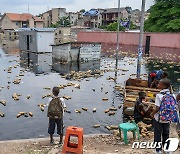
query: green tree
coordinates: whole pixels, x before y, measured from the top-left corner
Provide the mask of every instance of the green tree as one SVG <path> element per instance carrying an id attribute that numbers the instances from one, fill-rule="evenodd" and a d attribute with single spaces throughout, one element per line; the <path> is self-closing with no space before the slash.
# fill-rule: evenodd
<path id="1" fill-rule="evenodd" d="M 85 9 L 81 9 L 80 12 L 84 13 L 85 11 Z"/>
<path id="2" fill-rule="evenodd" d="M 152 7 L 151 5 L 150 11 L 149 9 L 150 14 L 149 18 L 145 21 L 145 31 L 152 32 L 180 32 L 180 0 L 156 0 L 155 4 Z"/>
<path id="3" fill-rule="evenodd" d="M 70 17 L 63 17 L 58 19 L 60 20 L 58 21 L 54 24 L 53 23 L 49 26 L 52 28 L 65 27 L 70 27 L 71 25 L 69 18 Z"/>
<path id="4" fill-rule="evenodd" d="M 118 25 L 117 20 L 116 22 L 109 24 L 106 28 L 107 31 L 117 31 L 117 27 Z M 136 25 L 135 26 L 131 20 L 130 25 L 130 29 L 136 29 L 137 28 Z M 119 31 L 125 31 L 126 29 L 126 28 L 120 25 L 119 29 L 121 30 Z"/>
<path id="5" fill-rule="evenodd" d="M 58 24 L 60 27 L 67 27 L 71 26 L 70 19 L 69 21 L 69 17 L 63 17 L 59 19 Z"/>
<path id="6" fill-rule="evenodd" d="M 117 31 L 118 23 L 116 22 L 118 21 L 114 22 L 108 25 L 106 30 L 109 31 Z M 119 30 L 121 31 L 125 31 L 125 28 L 121 26 L 119 26 Z"/>

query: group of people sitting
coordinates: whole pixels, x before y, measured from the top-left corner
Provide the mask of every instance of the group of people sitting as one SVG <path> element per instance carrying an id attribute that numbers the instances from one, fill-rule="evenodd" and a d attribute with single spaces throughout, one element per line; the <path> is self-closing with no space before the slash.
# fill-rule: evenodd
<path id="1" fill-rule="evenodd" d="M 146 93 L 142 91 L 140 93 L 139 91 L 139 96 L 135 104 L 134 111 L 134 118 L 136 123 L 143 121 L 143 119 L 149 117 L 154 120 L 153 121 L 154 137 L 154 142 L 159 143 L 157 142 L 161 142 L 161 137 L 162 139 L 162 145 L 164 145 L 166 141 L 169 137 L 170 125 L 171 122 L 177 123 L 177 128 L 179 132 L 180 128 L 179 118 L 180 104 L 180 92 L 176 97 L 173 93 L 171 89 L 171 84 L 169 79 L 168 78 L 168 74 L 167 72 L 159 71 L 154 71 L 149 74 L 148 83 L 150 88 L 155 88 L 160 89 L 160 92 L 156 95 L 154 107 L 151 104 L 149 107 L 145 108 L 144 100 L 146 100 Z M 161 153 L 162 151 L 162 146 L 157 148 L 156 149 L 156 153 Z"/>

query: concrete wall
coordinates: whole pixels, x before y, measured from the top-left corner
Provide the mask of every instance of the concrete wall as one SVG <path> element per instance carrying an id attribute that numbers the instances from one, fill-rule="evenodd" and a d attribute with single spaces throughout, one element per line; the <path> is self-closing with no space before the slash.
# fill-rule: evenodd
<path id="1" fill-rule="evenodd" d="M 78 48 L 71 48 L 71 44 L 69 43 L 65 44 L 64 44 L 56 46 L 52 46 L 52 55 L 54 59 L 57 59 L 63 62 L 77 61 L 78 60 L 78 56 L 79 50 Z"/>
<path id="2" fill-rule="evenodd" d="M 34 28 L 43 28 L 43 22 L 36 22 L 36 27 Z"/>
<path id="3" fill-rule="evenodd" d="M 146 33 L 145 32 L 144 37 L 143 45 L 145 45 L 146 36 L 151 36 L 151 47 L 155 47 L 172 48 L 176 48 L 180 49 L 180 33 Z M 107 44 L 116 44 L 116 33 L 114 32 L 79 32 L 77 36 L 77 41 L 82 42 L 99 42 Z M 139 42 L 139 33 L 123 32 L 122 31 L 119 35 L 120 39 L 120 44 L 127 45 L 132 45 L 137 46 Z"/>
<path id="4" fill-rule="evenodd" d="M 52 23 L 55 24 L 59 19 L 59 9 L 57 8 L 53 8 L 52 11 Z"/>
<path id="5" fill-rule="evenodd" d="M 46 28 L 50 26 L 50 22 L 49 24 L 50 21 L 49 20 L 50 16 L 49 18 L 49 12 L 45 12 L 47 13 L 43 13 L 44 27 Z"/>
<path id="6" fill-rule="evenodd" d="M 29 21 L 29 28 L 34 28 L 34 19 L 32 17 Z"/>
<path id="7" fill-rule="evenodd" d="M 4 17 L 1 22 L 2 22 L 2 29 L 16 29 L 21 28 L 21 22 L 17 21 L 18 22 L 14 21 L 13 22 L 6 16 L 4 16 Z M 16 24 L 17 22 L 17 26 Z"/>
<path id="8" fill-rule="evenodd" d="M 27 31 L 20 31 L 19 34 L 19 47 L 21 51 L 28 51 L 27 48 L 27 35 L 30 35 L 31 36 L 29 47 L 30 50 L 29 51 L 37 52 L 37 43 L 36 32 L 34 31 L 29 32 Z"/>
<path id="9" fill-rule="evenodd" d="M 54 32 L 37 32 L 37 52 L 52 52 L 52 46 L 49 45 L 52 45 L 54 44 Z"/>

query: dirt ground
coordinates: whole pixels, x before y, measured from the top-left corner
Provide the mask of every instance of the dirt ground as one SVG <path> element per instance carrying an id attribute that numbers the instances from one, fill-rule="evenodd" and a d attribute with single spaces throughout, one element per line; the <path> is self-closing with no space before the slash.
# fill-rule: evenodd
<path id="1" fill-rule="evenodd" d="M 132 149 L 132 145 L 133 141 L 131 133 L 128 133 L 128 137 L 129 141 L 128 145 L 124 145 L 123 140 L 117 135 L 118 131 L 114 131 L 113 134 L 109 135 L 93 135 L 85 136 L 84 139 L 84 154 L 111 154 L 115 153 L 138 154 L 151 154 L 155 151 L 152 149 Z M 54 146 L 49 144 L 49 139 L 47 138 L 40 138 L 38 139 L 17 140 L 9 141 L 0 141 L 0 154 L 54 154 L 61 153 L 61 150 L 63 148 L 58 146 L 58 138 L 55 138 L 55 142 Z M 178 137 L 174 124 L 172 127 L 171 125 L 171 130 L 170 137 Z M 153 141 L 152 137 L 143 138 L 141 137 L 140 141 Z M 179 154 L 180 152 L 180 148 L 178 148 L 174 154 Z"/>

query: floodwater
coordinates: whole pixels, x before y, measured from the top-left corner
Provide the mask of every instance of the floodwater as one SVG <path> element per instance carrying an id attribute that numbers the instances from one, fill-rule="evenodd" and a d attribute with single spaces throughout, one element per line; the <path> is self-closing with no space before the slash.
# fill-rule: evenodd
<path id="1" fill-rule="evenodd" d="M 0 49 L 0 100 L 6 100 L 7 104 L 6 106 L 0 105 L 0 112 L 5 113 L 5 117 L 0 119 L 0 140 L 23 139 L 29 138 L 46 137 L 48 136 L 47 130 L 48 126 L 47 107 L 45 107 L 45 111 L 43 113 L 38 106 L 38 104 L 45 104 L 48 102 L 48 98 L 41 99 L 43 95 L 50 93 L 50 90 L 42 89 L 45 87 L 53 87 L 71 82 L 80 84 L 80 89 L 69 86 L 60 91 L 60 96 L 67 95 L 72 97 L 72 99 L 66 101 L 67 109 L 71 111 L 71 113 L 65 113 L 64 118 L 64 124 L 66 127 L 71 125 L 81 127 L 83 127 L 85 134 L 89 134 L 110 133 L 104 126 L 111 125 L 117 125 L 123 122 L 122 108 L 117 111 L 115 115 L 109 116 L 103 112 L 110 107 L 117 107 L 123 104 L 123 98 L 119 92 L 114 89 L 116 83 L 111 80 L 107 80 L 108 76 L 114 77 L 115 73 L 110 71 L 103 74 L 105 75 L 98 78 L 91 77 L 79 81 L 70 81 L 60 76 L 73 71 L 84 71 L 98 69 L 113 69 L 115 65 L 115 60 L 111 58 L 103 58 L 98 62 L 78 63 L 60 64 L 58 61 L 52 60 L 51 54 L 43 54 L 39 55 L 33 54 L 8 52 L 1 48 Z M 160 62 L 155 62 L 153 63 L 142 65 L 142 74 L 147 73 L 154 69 L 158 69 L 158 67 L 166 67 L 177 93 L 180 85 L 177 79 L 180 78 L 180 68 L 171 64 L 161 64 L 157 67 Z M 118 61 L 120 62 L 118 68 L 130 70 L 124 73 L 121 69 L 118 72 L 117 83 L 123 86 L 126 79 L 132 74 L 136 73 L 136 58 L 125 57 Z M 16 118 L 16 116 L 20 111 L 27 112 L 32 112 L 34 116 L 25 118 L 25 117 Z M 18 76 L 22 79 L 20 84 L 13 84 L 14 78 L 15 80 L 22 70 L 24 70 L 24 76 Z M 88 111 L 82 111 L 81 114 L 73 112 L 76 108 L 81 110 L 82 106 L 88 108 Z M 12 98 L 13 93 L 21 94 L 19 101 L 14 101 Z M 11 74 L 5 71 L 9 66 L 13 66 Z M 100 124 L 101 128 L 92 128 L 96 124 Z M 104 97 L 108 98 L 108 101 L 101 101 Z M 96 113 L 92 112 L 93 108 L 97 109 Z M 27 95 L 32 95 L 30 99 L 27 99 Z M 14 68 L 15 64 L 18 68 Z M 11 86 L 8 90 L 7 86 Z M 105 92 L 109 92 L 106 95 Z M 95 91 L 92 90 L 94 87 Z"/>

